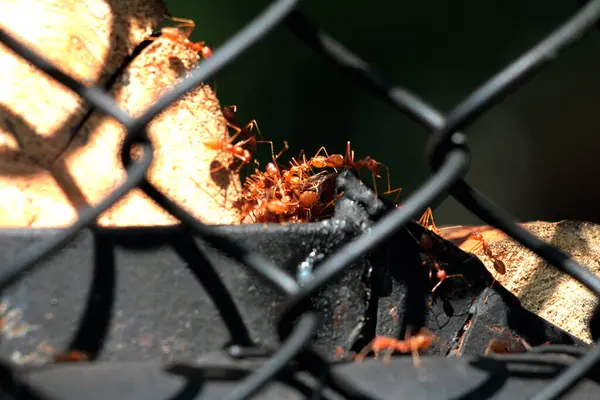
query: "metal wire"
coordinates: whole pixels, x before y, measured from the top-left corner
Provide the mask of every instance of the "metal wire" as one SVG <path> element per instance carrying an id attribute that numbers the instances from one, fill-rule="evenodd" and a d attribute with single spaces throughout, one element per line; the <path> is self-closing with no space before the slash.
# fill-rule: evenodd
<path id="1" fill-rule="evenodd" d="M 273 356 L 258 369 L 232 391 L 227 398 L 229 400 L 246 399 L 256 393 L 271 380 L 277 376 L 282 369 L 288 365 L 289 361 L 295 358 L 308 344 L 307 337 L 312 338 L 316 331 L 318 326 L 318 317 L 313 313 L 310 312 L 303 315 L 294 330 L 290 337 Z"/>
<path id="2" fill-rule="evenodd" d="M 312 24 L 295 9 L 300 0 L 280 0 L 275 2 L 220 48 L 185 80 L 171 89 L 141 115 L 134 119 L 121 109 L 108 94 L 99 88 L 85 86 L 66 74 L 0 28 L 0 41 L 11 50 L 89 102 L 93 108 L 113 117 L 127 129 L 127 136 L 120 150 L 127 175 L 123 183 L 95 207 L 80 210 L 78 220 L 59 235 L 26 249 L 7 265 L 3 266 L 0 275 L 0 291 L 38 265 L 40 260 L 58 251 L 71 241 L 81 229 L 94 224 L 97 217 L 133 188 L 138 187 L 165 209 L 208 242 L 238 261 L 287 298 L 286 308 L 280 316 L 277 328 L 282 344 L 264 365 L 244 379 L 230 394 L 229 399 L 246 398 L 257 393 L 294 361 L 316 376 L 324 371 L 311 371 L 311 365 L 325 365 L 323 360 L 306 348 L 315 333 L 319 316 L 303 310 L 310 296 L 341 274 L 351 263 L 383 242 L 429 205 L 434 207 L 450 194 L 484 221 L 497 227 L 562 271 L 572 276 L 600 297 L 600 280 L 561 251 L 537 238 L 517 225 L 510 216 L 474 190 L 462 179 L 469 166 L 470 156 L 465 135 L 456 131 L 465 129 L 509 92 L 515 89 L 588 31 L 600 18 L 600 0 L 591 1 L 557 30 L 466 98 L 447 117 L 410 92 L 390 84 L 368 64 Z M 372 228 L 325 259 L 310 279 L 301 288 L 291 276 L 259 254 L 250 252 L 197 220 L 170 200 L 144 178 L 152 160 L 153 147 L 145 132 L 147 125 L 160 113 L 186 93 L 222 70 L 282 23 L 320 55 L 332 62 L 395 107 L 432 131 L 426 150 L 426 155 L 434 173 L 401 207 L 382 217 Z M 534 398 L 538 400 L 557 398 L 575 385 L 600 361 L 600 347 L 596 347 L 584 354 Z M 339 393 L 360 393 L 350 388 L 352 384 L 330 374 L 326 382 Z M 142 145 L 143 156 L 139 162 L 130 159 L 130 149 L 136 143 Z"/>
<path id="3" fill-rule="evenodd" d="M 523 84 L 525 80 L 531 77 L 543 67 L 556 59 L 559 53 L 577 40 L 586 32 L 592 28 L 600 16 L 600 1 L 592 1 L 578 11 L 576 15 L 532 49 L 476 90 L 450 112 L 446 122 L 442 128 L 435 132 L 428 145 L 428 151 L 430 164 L 434 165 L 442 155 L 444 143 L 450 139 L 450 135 L 457 130 L 463 129 L 474 122 L 476 118 L 496 103 L 510 91 Z"/>

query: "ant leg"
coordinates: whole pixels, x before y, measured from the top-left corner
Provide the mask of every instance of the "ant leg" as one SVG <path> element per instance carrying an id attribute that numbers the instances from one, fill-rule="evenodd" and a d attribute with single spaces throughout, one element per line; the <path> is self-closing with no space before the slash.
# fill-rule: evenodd
<path id="1" fill-rule="evenodd" d="M 474 245 L 468 250 L 464 250 L 465 252 L 470 253 L 474 253 L 482 247 L 483 247 L 483 243 L 480 241 Z"/>
<path id="2" fill-rule="evenodd" d="M 301 158 L 302 157 L 304 161 L 304 163 L 306 163 L 306 159 L 303 148 L 299 153 L 297 158 L 298 158 L 299 161 Z"/>
<path id="3" fill-rule="evenodd" d="M 417 222 L 420 225 L 429 230 L 432 230 L 432 225 L 429 221 L 433 218 L 432 217 L 431 209 L 428 207 L 421 217 L 419 219 Z"/>
<path id="4" fill-rule="evenodd" d="M 209 172 L 212 174 L 226 168 L 226 165 L 222 164 L 219 165 L 219 166 L 215 168 L 210 170 Z"/>
<path id="5" fill-rule="evenodd" d="M 246 128 L 248 132 L 254 127 L 255 127 L 260 138 L 262 139 L 263 137 L 258 125 L 257 121 L 253 119 L 245 126 L 243 130 L 246 131 Z"/>
<path id="6" fill-rule="evenodd" d="M 391 189 L 391 184 L 390 171 L 388 166 L 384 164 L 380 163 L 379 162 L 380 166 L 381 166 L 386 169 L 387 181 L 388 187 L 388 191 L 383 194 L 390 194 L 398 190 L 399 189 L 395 189 L 393 192 Z"/>
<path id="7" fill-rule="evenodd" d="M 446 277 L 443 278 L 439 280 L 439 281 L 434 287 L 431 291 L 432 293 L 445 281 Z"/>
<path id="8" fill-rule="evenodd" d="M 242 128 L 235 123 L 228 120 L 226 120 L 227 126 L 235 130 L 236 132 L 240 132 L 244 134 L 244 137 L 249 137 L 251 132 L 254 127 L 256 127 L 258 134 L 262 139 L 262 135 L 258 127 L 257 121 L 253 120 L 251 121 Z"/>
<path id="9" fill-rule="evenodd" d="M 174 17 L 172 16 L 167 18 L 175 22 L 179 22 L 183 25 L 185 26 L 189 26 L 194 27 L 195 25 L 194 21 L 190 19 L 181 18 L 179 17 Z"/>
<path id="10" fill-rule="evenodd" d="M 416 342 L 411 342 L 411 350 L 413 362 L 413 364 L 415 368 L 420 368 L 421 364 L 421 363 L 418 351 L 418 344 L 417 346 Z"/>
<path id="11" fill-rule="evenodd" d="M 441 233 L 435 224 L 431 208 L 429 206 L 419 220 L 418 223 L 428 229 L 437 234 Z"/>
<path id="12" fill-rule="evenodd" d="M 244 163 L 248 163 L 249 160 L 246 158 L 237 154 L 233 154 L 234 157 L 240 160 Z M 240 142 L 240 143 L 244 144 L 241 142 Z"/>
<path id="13" fill-rule="evenodd" d="M 343 195 L 343 191 L 342 193 L 340 193 L 332 200 L 326 204 L 323 208 L 323 210 L 325 210 L 329 207 L 333 205 L 337 199 L 341 197 Z"/>
<path id="14" fill-rule="evenodd" d="M 240 164 L 235 170 L 234 172 L 237 174 L 239 174 L 241 170 L 244 166 L 245 165 L 247 165 L 248 161 L 244 159 Z"/>
<path id="15" fill-rule="evenodd" d="M 283 140 L 284 146 L 277 155 L 276 158 L 277 160 L 281 155 L 282 153 L 288 150 L 289 150 L 289 146 L 287 141 Z"/>
<path id="16" fill-rule="evenodd" d="M 236 147 L 240 147 L 252 141 L 255 141 L 255 139 L 254 137 L 250 137 L 250 138 L 244 140 L 236 143 L 235 146 Z"/>
<path id="17" fill-rule="evenodd" d="M 430 266 L 429 277 L 429 286 L 431 286 L 433 272 L 433 268 L 431 267 Z M 429 299 L 429 303 L 428 305 L 430 308 L 433 304 L 433 296 Z M 441 284 L 441 281 L 433 288 L 432 293 L 433 293 L 437 287 Z"/>
<path id="18" fill-rule="evenodd" d="M 373 349 L 374 357 L 374 359 L 379 359 L 380 354 L 381 350 L 382 349 L 377 348 L 375 349 Z"/>
<path id="19" fill-rule="evenodd" d="M 485 350 L 483 355 L 486 356 L 489 354 L 492 349 L 492 345 L 494 344 L 494 339 L 491 339 L 486 349 Z"/>
<path id="20" fill-rule="evenodd" d="M 351 142 L 349 141 L 347 141 L 345 159 L 345 163 L 347 166 L 354 165 L 354 151 L 351 150 Z"/>
<path id="21" fill-rule="evenodd" d="M 447 344 L 444 340 L 439 337 L 432 334 L 428 329 L 424 328 L 422 328 L 421 331 L 422 332 L 430 336 L 431 336 L 433 342 L 434 342 L 441 346 L 446 346 Z"/>
<path id="22" fill-rule="evenodd" d="M 230 114 L 228 115 L 231 115 L 231 119 L 235 119 L 234 118 L 237 112 L 237 106 L 235 105 L 229 105 L 222 108 L 228 110 L 225 112 Z"/>
<path id="23" fill-rule="evenodd" d="M 374 344 L 375 339 L 374 339 L 362 349 L 354 358 L 354 360 L 358 362 L 362 362 L 366 356 L 372 348 L 373 342 Z"/>
<path id="24" fill-rule="evenodd" d="M 324 146 L 322 146 L 318 149 L 317 153 L 312 157 L 314 158 L 318 157 L 321 152 L 324 152 L 326 157 L 329 157 L 329 155 L 326 150 Z"/>
<path id="25" fill-rule="evenodd" d="M 488 243 L 487 242 L 481 233 L 476 231 L 475 230 L 465 226 L 459 225 L 459 227 L 469 230 L 471 233 L 468 238 L 468 239 L 472 239 L 478 242 L 467 251 L 465 249 L 464 251 L 472 253 L 477 249 L 478 250 L 479 248 L 484 247 L 484 249 L 488 247 Z"/>
<path id="26" fill-rule="evenodd" d="M 391 347 L 386 348 L 382 360 L 385 364 L 389 364 L 391 361 L 392 353 L 393 355 L 395 348 L 390 346 Z"/>
<path id="27" fill-rule="evenodd" d="M 495 275 L 496 276 L 494 276 L 492 284 L 490 285 L 490 289 L 492 288 L 497 279 L 497 277 L 499 273 L 497 271 Z"/>
<path id="28" fill-rule="evenodd" d="M 436 233 L 439 233 L 439 230 L 436 225 L 433 216 L 432 211 L 430 207 L 428 207 L 429 220 L 430 224 L 429 225 L 431 230 Z"/>
<path id="29" fill-rule="evenodd" d="M 287 141 L 283 141 L 284 145 L 284 146 L 280 152 L 276 155 L 275 156 L 274 150 L 274 146 L 272 141 L 260 140 L 261 141 L 257 141 L 257 143 L 267 143 L 270 145 L 272 156 L 273 163 L 277 164 L 276 163 L 276 161 L 281 155 L 281 154 L 289 149 L 289 145 L 288 145 Z"/>
<path id="30" fill-rule="evenodd" d="M 244 165 L 248 163 L 248 160 L 245 158 L 236 154 L 233 154 L 234 158 L 236 158 L 242 161 L 242 162 L 238 168 L 233 171 L 236 172 L 236 173 L 240 171 L 243 166 Z M 211 174 L 227 167 L 226 165 L 222 164 L 221 165 L 214 169 L 210 170 L 210 172 Z"/>
<path id="31" fill-rule="evenodd" d="M 439 281 L 434 287 L 431 291 L 432 293 L 447 279 L 455 277 L 461 277 L 466 284 L 470 287 L 472 286 L 469 283 L 463 275 L 464 274 L 458 274 L 446 275 L 446 272 L 442 270 L 437 266 L 436 267 L 437 271 L 438 269 L 438 274 L 437 274 Z"/>
<path id="32" fill-rule="evenodd" d="M 428 207 L 424 213 L 417 222 L 421 225 L 425 227 L 427 227 L 429 220 L 429 216 L 431 212 L 430 208 Z"/>
<path id="33" fill-rule="evenodd" d="M 372 171 L 371 170 L 373 186 L 374 192 L 376 197 L 378 197 L 378 188 L 376 180 L 376 176 L 374 172 Z"/>
<path id="34" fill-rule="evenodd" d="M 322 151 L 324 153 L 326 158 L 329 158 L 329 155 L 324 146 L 321 146 L 312 158 L 314 159 L 315 158 L 319 157 Z M 336 168 L 333 168 L 336 173 L 338 172 Z M 311 169 L 312 171 L 312 166 Z M 305 162 L 306 164 L 306 161 Z"/>
<path id="35" fill-rule="evenodd" d="M 229 143 L 232 143 L 243 131 L 243 129 L 234 124 L 232 124 L 227 121 L 227 126 L 233 129 L 236 133 L 232 136 L 229 139 Z"/>
<path id="36" fill-rule="evenodd" d="M 169 17 L 168 19 L 172 20 L 174 22 L 179 22 L 179 24 L 175 25 L 175 28 L 180 29 L 183 35 L 187 38 L 189 38 L 195 27 L 195 25 L 194 20 L 175 17 Z"/>
<path id="37" fill-rule="evenodd" d="M 434 267 L 430 266 L 429 277 L 429 284 L 431 285 L 432 278 L 433 274 L 433 268 Z"/>
<path id="38" fill-rule="evenodd" d="M 431 293 L 434 293 L 437 288 L 445 281 L 446 277 L 445 273 L 440 275 L 442 271 L 436 261 L 432 256 L 429 256 L 431 264 L 429 274 L 429 282 L 431 285 L 431 282 L 433 274 L 433 268 L 435 268 L 438 273 L 437 276 L 442 276 L 439 278 L 439 282 L 435 285 L 431 291 Z"/>
<path id="39" fill-rule="evenodd" d="M 396 189 L 395 189 L 385 193 L 383 194 L 388 194 L 397 193 L 396 197 L 394 199 L 393 204 L 397 206 L 395 207 L 398 207 L 398 201 L 403 189 L 404 188 L 398 188 Z"/>

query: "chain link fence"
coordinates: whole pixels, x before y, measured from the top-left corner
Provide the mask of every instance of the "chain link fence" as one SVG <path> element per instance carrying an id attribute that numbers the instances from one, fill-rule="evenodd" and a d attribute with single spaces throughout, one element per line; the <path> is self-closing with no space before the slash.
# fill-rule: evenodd
<path id="1" fill-rule="evenodd" d="M 319 314 L 314 311 L 307 311 L 311 296 L 344 273 L 348 266 L 383 243 L 430 205 L 433 209 L 451 195 L 483 221 L 500 229 L 563 272 L 570 275 L 600 297 L 600 280 L 561 251 L 541 241 L 520 227 L 504 212 L 468 185 L 463 179 L 469 167 L 470 157 L 467 136 L 461 132 L 507 94 L 516 89 L 594 26 L 600 17 L 600 0 L 588 2 L 570 20 L 475 91 L 445 116 L 412 93 L 390 83 L 372 67 L 313 24 L 296 10 L 299 0 L 280 0 L 274 2 L 205 61 L 184 81 L 175 86 L 137 118 L 133 118 L 119 108 L 104 90 L 83 85 L 64 73 L 0 29 L 0 41 L 17 54 L 89 102 L 95 109 L 113 117 L 127 129 L 127 135 L 121 149 L 121 156 L 128 178 L 99 204 L 92 208 L 80 210 L 78 220 L 60 233 L 32 246 L 0 268 L 0 289 L 4 290 L 38 266 L 40 262 L 69 244 L 82 229 L 93 225 L 96 218 L 133 188 L 139 187 L 151 198 L 209 244 L 226 253 L 285 297 L 286 305 L 278 320 L 277 331 L 281 343 L 278 349 L 252 373 L 244 377 L 229 395 L 228 399 L 244 399 L 256 394 L 291 365 L 318 377 L 323 385 L 348 398 L 365 398 L 356 394 L 352 383 L 326 368 L 328 363 L 308 346 L 319 325 Z M 360 235 L 327 257 L 318 265 L 311 278 L 302 285 L 292 276 L 260 254 L 247 251 L 245 247 L 221 234 L 219 230 L 201 223 L 184 211 L 146 180 L 145 175 L 152 161 L 153 147 L 146 134 L 147 125 L 171 104 L 236 60 L 278 25 L 284 25 L 320 56 L 330 61 L 350 78 L 366 86 L 401 112 L 422 124 L 432 132 L 425 153 L 434 174 L 400 207 L 384 214 L 367 233 Z M 600 347 L 593 346 L 583 353 L 578 353 L 579 358 L 535 396 L 536 400 L 556 398 L 566 393 L 592 370 L 600 360 Z M 600 331 L 595 311 L 590 323 L 592 338 L 599 341 Z M 143 156 L 137 161 L 131 160 L 130 151 L 134 144 L 143 148 Z M 7 362 L 3 368 L 4 375 L 18 379 Z M 314 389 L 311 395 L 316 399 L 318 390 Z"/>

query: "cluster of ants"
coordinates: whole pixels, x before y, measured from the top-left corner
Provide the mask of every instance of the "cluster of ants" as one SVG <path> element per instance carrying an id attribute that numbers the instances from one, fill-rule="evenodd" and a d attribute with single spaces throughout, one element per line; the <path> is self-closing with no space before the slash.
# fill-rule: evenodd
<path id="1" fill-rule="evenodd" d="M 231 152 L 240 162 L 239 168 L 251 161 L 251 152 L 241 146 L 255 146 L 257 142 L 270 143 L 272 160 L 266 165 L 264 171 L 255 168 L 254 173 L 246 178 L 241 198 L 238 204 L 242 212 L 242 221 L 247 223 L 288 222 L 312 222 L 331 216 L 331 207 L 337 197 L 334 192 L 331 178 L 340 170 L 356 169 L 358 173 L 363 168 L 369 170 L 372 174 L 375 191 L 377 191 L 376 178 L 381 178 L 379 172 L 380 168 L 386 168 L 388 183 L 388 190 L 385 194 L 398 192 L 402 189 L 390 190 L 389 167 L 369 157 L 357 160 L 348 141 L 345 155 L 337 154 L 328 154 L 325 148 L 321 147 L 313 157 L 307 158 L 303 151 L 297 158 L 292 158 L 287 167 L 280 165 L 276 160 L 289 147 L 284 141 L 284 148 L 276 155 L 271 141 L 257 141 L 255 136 L 250 136 L 250 130 L 254 127 L 258 128 L 254 120 L 242 128 L 235 121 L 235 106 L 224 107 L 224 115 L 228 124 L 236 133 L 225 142 L 216 140 L 206 143 L 208 147 Z M 244 139 L 234 144 L 233 141 L 241 134 L 245 135 Z"/>
<path id="2" fill-rule="evenodd" d="M 288 147 L 286 142 L 284 149 L 275 156 L 272 143 L 268 142 L 271 146 L 272 162 L 267 163 L 263 172 L 257 169 L 245 181 L 239 206 L 242 212 L 242 221 L 250 223 L 258 223 L 277 222 L 281 223 L 294 222 L 310 222 L 320 220 L 331 215 L 333 205 L 337 197 L 334 193 L 332 179 L 339 170 L 355 169 L 359 172 L 363 167 L 371 171 L 375 184 L 375 178 L 380 178 L 379 167 L 385 166 L 369 157 L 356 161 L 348 141 L 345 156 L 338 154 L 329 155 L 323 146 L 313 157 L 308 158 L 301 152 L 297 159 L 293 157 L 288 167 L 282 167 L 276 160 Z M 385 193 L 392 193 L 395 191 L 389 190 Z"/>
<path id="3" fill-rule="evenodd" d="M 278 222 L 311 222 L 327 217 L 336 197 L 333 192 L 330 178 L 340 170 L 356 169 L 358 173 L 364 168 L 370 171 L 373 179 L 373 188 L 377 195 L 376 178 L 380 178 L 380 168 L 386 169 L 388 189 L 384 194 L 391 194 L 402 189 L 391 190 L 389 168 L 370 157 L 356 160 L 348 141 L 345 155 L 328 153 L 322 146 L 313 157 L 308 158 L 301 152 L 297 159 L 293 158 L 288 167 L 281 166 L 276 160 L 289 147 L 285 141 L 283 149 L 276 155 L 271 141 L 257 140 L 252 131 L 254 127 L 261 136 L 255 119 L 244 126 L 238 124 L 236 116 L 237 106 L 225 106 L 222 111 L 228 125 L 236 133 L 225 138 L 211 139 L 205 141 L 205 145 L 213 150 L 231 153 L 238 167 L 230 164 L 229 168 L 239 170 L 253 160 L 252 154 L 260 142 L 270 144 L 272 159 L 265 167 L 264 172 L 257 169 L 246 179 L 238 206 L 242 212 L 242 222 L 253 223 Z M 385 349 L 384 361 L 388 361 L 393 352 L 412 353 L 415 366 L 419 366 L 418 350 L 429 348 L 437 338 L 426 328 L 414 334 L 408 334 L 405 340 L 380 336 L 373 339 L 360 353 L 355 356 L 355 360 L 360 361 L 371 351 L 378 353 Z M 205 59 L 212 55 L 212 50 L 203 42 L 191 42 L 189 38 L 195 25 L 192 20 L 170 17 L 178 25 L 161 29 L 161 36 L 195 50 Z M 475 247 L 482 247 L 485 255 L 492 261 L 497 273 L 504 274 L 506 270 L 504 263 L 492 253 L 487 242 L 479 232 L 472 231 L 469 237 L 479 242 Z M 447 279 L 454 277 L 465 279 L 461 274 L 448 275 L 431 254 L 430 261 L 430 280 L 434 275 L 438 282 L 431 290 L 432 294 Z M 418 222 L 427 229 L 441 236 L 441 232 L 434 224 L 431 209 L 427 209 Z M 422 249 L 429 255 L 432 245 L 431 237 L 423 234 L 418 241 Z M 468 250 L 473 253 L 475 248 Z"/>
<path id="4" fill-rule="evenodd" d="M 283 150 L 275 156 L 272 141 L 258 140 L 252 133 L 254 127 L 261 136 L 255 119 L 244 126 L 240 125 L 236 120 L 237 106 L 225 106 L 223 111 L 228 127 L 234 130 L 234 135 L 221 138 L 208 139 L 204 143 L 207 148 L 217 151 L 227 152 L 233 156 L 233 162 L 239 165 L 220 166 L 209 172 L 213 173 L 226 167 L 238 173 L 243 166 L 252 162 L 257 143 L 268 143 L 271 147 L 272 161 L 268 163 L 263 172 L 255 167 L 254 173 L 246 179 L 242 192 L 241 198 L 236 204 L 241 210 L 241 223 L 292 222 L 312 222 L 331 216 L 331 207 L 336 199 L 331 182 L 331 177 L 340 170 L 355 169 L 358 173 L 362 169 L 367 169 L 372 173 L 375 192 L 377 189 L 375 178 L 380 178 L 380 168 L 385 168 L 387 172 L 388 190 L 385 195 L 401 191 L 401 189 L 391 190 L 388 167 L 370 157 L 356 160 L 348 141 L 345 156 L 338 154 L 329 155 L 323 146 L 313 157 L 308 158 L 301 152 L 297 159 L 293 158 L 288 167 L 280 165 L 276 159 L 289 147 L 285 141 Z M 192 20 L 170 17 L 177 25 L 162 28 L 160 36 L 190 48 L 199 53 L 204 60 L 212 55 L 212 50 L 202 41 L 193 43 L 189 38 L 195 25 Z"/>

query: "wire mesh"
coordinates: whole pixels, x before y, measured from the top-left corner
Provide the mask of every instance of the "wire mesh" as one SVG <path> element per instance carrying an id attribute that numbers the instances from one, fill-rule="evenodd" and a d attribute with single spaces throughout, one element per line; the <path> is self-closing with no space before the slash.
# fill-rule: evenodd
<path id="1" fill-rule="evenodd" d="M 570 19 L 545 39 L 475 91 L 445 116 L 412 93 L 393 85 L 368 64 L 314 25 L 296 10 L 299 0 L 280 0 L 274 2 L 205 61 L 185 80 L 171 89 L 137 118 L 133 118 L 122 110 L 104 90 L 86 86 L 67 75 L 0 28 L 0 41 L 14 52 L 89 102 L 92 107 L 114 118 L 127 129 L 126 138 L 120 150 L 127 177 L 123 183 L 95 207 L 79 211 L 79 217 L 75 223 L 60 233 L 24 251 L 7 265 L 2 266 L 0 276 L 0 290 L 17 281 L 24 273 L 32 271 L 40 261 L 67 245 L 83 228 L 93 225 L 96 218 L 132 189 L 138 187 L 161 206 L 209 243 L 244 265 L 265 282 L 286 296 L 287 303 L 279 318 L 278 329 L 281 346 L 263 365 L 248 376 L 229 394 L 228 399 L 243 399 L 257 393 L 293 361 L 301 368 L 312 374 L 338 393 L 352 397 L 352 384 L 327 370 L 325 361 L 307 347 L 318 326 L 319 316 L 313 311 L 306 312 L 304 307 L 311 296 L 341 274 L 351 263 L 380 244 L 430 205 L 432 209 L 450 195 L 482 220 L 500 229 L 562 271 L 570 275 L 600 297 L 600 280 L 560 250 L 538 239 L 515 223 L 510 216 L 472 188 L 462 179 L 469 167 L 470 155 L 466 136 L 458 131 L 466 128 L 502 98 L 555 59 L 558 53 L 565 49 L 593 27 L 600 18 L 600 0 L 588 2 Z M 302 41 L 319 55 L 328 60 L 398 109 L 432 131 L 425 154 L 434 173 L 401 207 L 388 213 L 375 224 L 369 234 L 363 234 L 336 251 L 322 262 L 309 280 L 302 286 L 291 276 L 259 254 L 247 250 L 191 216 L 147 181 L 145 175 L 152 161 L 153 146 L 146 134 L 147 125 L 172 103 L 225 68 L 280 24 L 285 25 Z M 587 374 L 600 360 L 600 347 L 593 347 L 556 378 L 536 396 L 536 400 L 556 398 L 565 393 Z M 143 156 L 138 162 L 130 159 L 130 149 L 135 144 L 141 145 Z"/>

